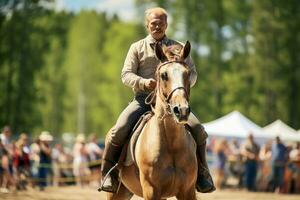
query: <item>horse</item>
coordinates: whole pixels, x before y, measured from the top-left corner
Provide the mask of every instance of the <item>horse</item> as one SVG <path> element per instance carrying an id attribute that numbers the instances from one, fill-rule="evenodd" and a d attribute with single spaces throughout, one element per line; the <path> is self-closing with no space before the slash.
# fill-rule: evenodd
<path id="1" fill-rule="evenodd" d="M 137 141 L 134 153 L 136 163 L 129 166 L 122 166 L 120 176 L 121 184 L 117 193 L 107 193 L 107 200 L 129 200 L 134 194 L 144 198 L 146 200 L 155 200 L 166 199 L 174 196 L 179 200 L 196 200 L 196 194 L 195 187 L 197 176 L 196 144 L 193 138 L 185 127 L 190 113 L 189 100 L 190 83 L 189 78 L 190 72 L 188 67 L 184 60 L 189 55 L 191 46 L 188 40 L 183 47 L 173 46 L 164 48 L 157 44 L 155 48 L 156 57 L 161 61 L 156 70 L 156 75 L 157 85 L 155 91 L 155 105 L 153 109 L 154 114 L 148 122 L 144 126 Z"/>

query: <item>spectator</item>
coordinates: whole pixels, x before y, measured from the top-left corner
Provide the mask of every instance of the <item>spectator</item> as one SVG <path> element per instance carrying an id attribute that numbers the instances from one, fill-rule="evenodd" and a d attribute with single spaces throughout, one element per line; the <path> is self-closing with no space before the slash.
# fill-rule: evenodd
<path id="1" fill-rule="evenodd" d="M 248 190 L 249 191 L 255 191 L 256 189 L 255 185 L 257 172 L 258 161 L 259 157 L 258 158 L 259 152 L 259 147 L 254 141 L 253 135 L 250 133 L 247 139 L 243 145 L 242 146 L 242 155 L 244 156 L 245 160 L 245 181 L 246 187 Z"/>
<path id="2" fill-rule="evenodd" d="M 38 178 L 39 169 L 40 159 L 40 141 L 41 140 L 37 139 L 30 145 L 30 157 L 29 155 L 30 161 L 30 170 L 32 178 L 32 182 L 31 183 L 33 187 L 34 187 Z"/>
<path id="3" fill-rule="evenodd" d="M 13 169 L 15 177 L 16 185 L 17 189 L 21 190 L 25 190 L 26 188 L 27 181 L 26 180 L 28 176 L 29 178 L 30 172 L 30 165 L 29 154 L 24 151 L 24 149 L 25 145 L 24 140 L 20 139 L 16 142 L 16 148 L 14 148 L 13 157 Z"/>
<path id="4" fill-rule="evenodd" d="M 9 191 L 9 185 L 14 186 L 14 179 L 13 179 L 10 167 L 10 157 L 9 153 L 5 147 L 0 138 L 0 192 L 4 193 L 8 193 Z"/>
<path id="5" fill-rule="evenodd" d="M 264 144 L 260 150 L 259 154 L 260 164 L 260 169 L 258 173 L 258 181 L 257 179 L 258 184 L 258 188 L 263 191 L 268 191 L 270 190 L 269 185 L 270 187 L 271 173 L 271 167 L 272 149 L 272 141 L 268 141 L 268 142 Z"/>
<path id="6" fill-rule="evenodd" d="M 8 192 L 6 185 L 4 183 L 8 181 L 4 179 L 6 178 L 5 175 L 5 170 L 4 161 L 6 156 L 8 156 L 8 153 L 4 147 L 4 146 L 1 140 L 1 136 L 0 138 L 0 190 L 2 193 L 5 189 L 6 192 Z M 6 187 L 3 187 L 4 186 Z"/>
<path id="7" fill-rule="evenodd" d="M 228 157 L 229 163 L 229 171 L 238 179 L 238 183 L 237 185 L 240 189 L 243 185 L 243 182 L 244 166 L 241 153 L 239 144 L 237 140 L 232 140 L 232 141 L 229 146 L 230 152 L 229 159 Z"/>
<path id="8" fill-rule="evenodd" d="M 73 154 L 74 158 L 73 163 L 73 172 L 76 180 L 76 184 L 81 187 L 85 185 L 86 184 L 88 175 L 90 175 L 90 172 L 88 166 L 88 155 L 85 142 L 85 137 L 83 134 L 79 134 L 76 139 L 76 142 L 73 149 Z"/>
<path id="9" fill-rule="evenodd" d="M 290 170 L 292 174 L 291 175 L 292 183 L 293 181 L 292 188 L 292 192 L 295 193 L 300 193 L 300 142 L 297 142 L 295 148 L 291 150 L 291 151 L 289 154 L 290 159 L 289 170 Z"/>
<path id="10" fill-rule="evenodd" d="M 0 134 L 0 138 L 2 143 L 4 146 L 9 152 L 10 154 L 12 151 L 11 152 L 12 148 L 10 138 L 11 134 L 11 130 L 9 126 L 5 126 L 3 129 L 2 133 Z"/>
<path id="11" fill-rule="evenodd" d="M 13 144 L 12 144 L 10 139 L 11 135 L 11 130 L 9 126 L 4 126 L 4 127 L 1 134 L 0 135 L 0 141 L 2 145 L 2 155 L 1 159 L 2 171 L 2 184 L 0 190 L 0 191 L 4 193 L 8 193 L 9 192 L 8 188 L 10 187 L 8 186 L 15 186 L 15 183 L 13 177 L 12 157 L 13 151 Z"/>
<path id="12" fill-rule="evenodd" d="M 217 156 L 216 169 L 217 174 L 216 183 L 216 187 L 218 188 L 222 188 L 224 185 L 225 166 L 227 159 L 227 157 L 229 153 L 229 148 L 226 140 L 224 139 L 222 139 L 216 147 L 216 149 L 215 151 Z"/>
<path id="13" fill-rule="evenodd" d="M 51 167 L 51 151 L 49 143 L 53 140 L 53 138 L 48 131 L 43 131 L 39 137 L 40 143 L 39 147 L 40 149 L 39 157 L 40 159 L 38 175 L 39 187 L 41 191 L 43 191 L 47 185 L 47 177 L 50 171 Z"/>
<path id="14" fill-rule="evenodd" d="M 61 167 L 60 160 L 62 156 L 62 154 L 64 154 L 62 145 L 58 143 L 59 144 L 55 144 L 55 146 L 52 151 L 52 160 L 53 178 L 53 184 L 54 186 L 58 186 L 60 185 L 59 183 L 61 176 Z"/>
<path id="15" fill-rule="evenodd" d="M 284 176 L 285 165 L 287 161 L 286 147 L 285 146 L 281 141 L 279 137 L 278 136 L 275 138 L 275 142 L 273 142 L 272 147 L 272 191 L 280 192 L 280 188 L 282 187 Z"/>
<path id="16" fill-rule="evenodd" d="M 100 171 L 101 163 L 99 162 L 101 159 L 103 151 L 98 145 L 97 142 L 97 137 L 94 133 L 90 135 L 90 141 L 87 145 L 87 150 L 89 157 L 90 164 L 89 166 L 91 173 L 91 184 L 97 188 L 99 186 L 98 179 L 99 181 L 101 177 L 100 176 L 101 172 Z"/>

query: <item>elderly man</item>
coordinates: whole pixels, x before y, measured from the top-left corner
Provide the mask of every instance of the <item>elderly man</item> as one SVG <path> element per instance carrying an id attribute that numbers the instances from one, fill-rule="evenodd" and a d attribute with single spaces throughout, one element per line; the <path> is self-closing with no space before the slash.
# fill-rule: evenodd
<path id="1" fill-rule="evenodd" d="M 168 46 L 179 43 L 166 37 L 165 32 L 167 28 L 167 12 L 161 8 L 150 8 L 145 13 L 145 24 L 149 34 L 147 37 L 132 44 L 127 55 L 121 75 L 123 83 L 133 89 L 134 93 L 134 99 L 125 109 L 121 114 L 113 128 L 109 132 L 107 136 L 105 148 L 103 156 L 102 171 L 102 181 L 100 189 L 101 190 L 109 192 L 116 192 L 118 185 L 118 180 L 117 175 L 113 170 L 112 173 L 108 173 L 111 168 L 117 163 L 122 147 L 128 138 L 131 131 L 138 120 L 145 112 L 150 110 L 150 106 L 145 104 L 145 99 L 150 92 L 155 89 L 156 85 L 155 75 L 156 67 L 160 61 L 156 58 L 154 49 L 156 42 Z M 210 176 L 206 161 L 206 142 L 207 134 L 196 117 L 191 113 L 188 122 L 189 126 L 197 144 L 198 174 L 196 189 L 201 192 L 211 192 L 215 190 L 211 176 Z M 197 77 L 197 73 L 191 57 L 187 57 L 186 62 L 191 69 L 190 81 L 191 87 L 195 84 Z"/>

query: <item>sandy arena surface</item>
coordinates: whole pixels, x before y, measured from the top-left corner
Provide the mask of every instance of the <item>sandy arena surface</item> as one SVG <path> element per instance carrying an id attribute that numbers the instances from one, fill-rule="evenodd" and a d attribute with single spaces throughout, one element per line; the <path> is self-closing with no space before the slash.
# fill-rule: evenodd
<path id="1" fill-rule="evenodd" d="M 100 194 L 96 189 L 75 187 L 52 187 L 46 188 L 46 190 L 42 192 L 34 189 L 28 189 L 27 191 L 17 192 L 13 192 L 6 194 L 0 193 L 0 199 L 7 200 L 68 200 L 105 200 L 105 194 L 101 192 Z M 221 191 L 217 191 L 211 194 L 202 194 L 198 193 L 198 199 L 201 200 L 261 200 L 300 200 L 300 195 L 289 195 L 266 193 L 250 193 L 245 191 L 231 190 L 223 190 Z M 132 200 L 140 200 L 142 199 L 135 196 Z"/>

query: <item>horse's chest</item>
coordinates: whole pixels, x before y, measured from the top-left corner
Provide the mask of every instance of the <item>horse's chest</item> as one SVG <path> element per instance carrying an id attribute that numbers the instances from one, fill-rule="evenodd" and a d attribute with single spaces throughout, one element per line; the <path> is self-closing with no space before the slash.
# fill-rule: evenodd
<path id="1" fill-rule="evenodd" d="M 192 172 L 196 170 L 191 169 L 191 171 L 187 171 L 189 170 L 185 167 L 178 165 L 180 166 L 171 166 L 164 168 L 161 169 L 160 172 L 161 177 L 160 180 L 162 191 L 165 191 L 165 194 L 172 193 L 172 192 L 180 190 L 186 187 L 186 184 L 191 182 L 194 178 L 192 177 L 196 175 L 196 174 Z"/>
<path id="2" fill-rule="evenodd" d="M 173 178 L 179 179 L 183 179 L 188 173 L 183 167 L 175 166 L 171 166 L 163 168 L 160 170 L 162 175 L 163 174 L 166 176 L 162 178 L 162 180 L 171 181 L 167 179 L 175 179 Z"/>
<path id="3" fill-rule="evenodd" d="M 184 156 L 180 154 L 176 155 L 177 154 L 171 155 L 166 154 L 166 155 L 161 157 L 161 158 L 158 162 L 156 168 L 156 170 L 160 171 L 160 174 L 164 174 L 166 176 L 161 179 L 164 180 L 175 179 L 181 181 L 184 179 L 189 178 L 189 176 L 196 168 L 197 163 L 196 162 L 196 158 L 187 156 L 188 155 Z"/>

